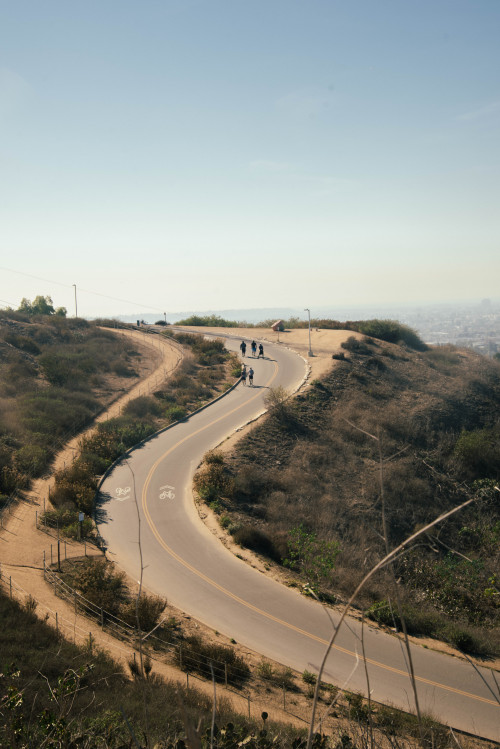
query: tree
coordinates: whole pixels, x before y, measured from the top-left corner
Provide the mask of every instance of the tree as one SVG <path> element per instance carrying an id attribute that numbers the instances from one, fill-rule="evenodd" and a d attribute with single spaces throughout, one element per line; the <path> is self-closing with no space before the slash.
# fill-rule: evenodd
<path id="1" fill-rule="evenodd" d="M 336 558 L 340 551 L 340 545 L 335 541 L 327 541 L 318 539 L 315 533 L 308 531 L 302 524 L 289 530 L 288 549 L 288 558 L 283 560 L 284 565 L 305 575 L 311 589 L 317 592 L 320 584 L 328 579 L 330 572 L 334 569 Z"/>
<path id="2" fill-rule="evenodd" d="M 31 316 L 40 315 L 54 315 L 66 317 L 67 311 L 65 307 L 59 307 L 55 310 L 54 308 L 52 300 L 50 296 L 37 295 L 32 303 L 28 298 L 23 298 L 19 307 L 18 311 L 26 313 Z"/>

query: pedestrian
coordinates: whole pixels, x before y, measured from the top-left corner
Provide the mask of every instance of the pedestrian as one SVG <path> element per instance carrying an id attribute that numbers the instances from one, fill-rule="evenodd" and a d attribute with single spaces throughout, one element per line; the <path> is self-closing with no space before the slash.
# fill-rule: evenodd
<path id="1" fill-rule="evenodd" d="M 259 352 L 258 357 L 259 359 L 262 355 L 262 358 L 264 358 L 264 352 L 263 345 L 264 344 L 260 343 L 258 349 L 259 347 Z"/>
<path id="2" fill-rule="evenodd" d="M 241 378 L 243 385 L 246 385 L 247 372 L 245 363 L 242 365 L 241 374 Z"/>
<path id="3" fill-rule="evenodd" d="M 244 357 L 246 353 L 246 345 L 245 341 L 242 341 L 240 345 L 241 353 L 242 351 L 242 356 Z"/>
<path id="4" fill-rule="evenodd" d="M 252 340 L 251 347 L 252 352 L 252 356 L 255 357 L 257 349 L 257 345 L 255 341 L 256 340 Z"/>
<path id="5" fill-rule="evenodd" d="M 251 366 L 248 372 L 249 381 L 249 385 L 253 387 L 253 381 L 254 371 L 252 367 Z"/>

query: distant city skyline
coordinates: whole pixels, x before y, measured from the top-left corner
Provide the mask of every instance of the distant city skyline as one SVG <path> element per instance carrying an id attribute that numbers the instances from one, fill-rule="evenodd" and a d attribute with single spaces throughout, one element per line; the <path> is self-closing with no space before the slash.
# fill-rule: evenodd
<path id="1" fill-rule="evenodd" d="M 0 304 L 18 306 L 23 296 L 48 295 L 71 312 L 75 283 L 79 294 L 79 314 L 88 317 L 121 314 L 116 299 L 164 312 L 228 308 L 421 304 L 496 297 L 500 278 L 500 88 L 500 3 L 489 0 L 423 0 L 419 3 L 324 0 L 235 3 L 231 0 L 182 0 L 67 3 L 21 0 L 0 6 L 0 167 L 0 266 Z M 19 271 L 48 280 L 43 284 Z"/>

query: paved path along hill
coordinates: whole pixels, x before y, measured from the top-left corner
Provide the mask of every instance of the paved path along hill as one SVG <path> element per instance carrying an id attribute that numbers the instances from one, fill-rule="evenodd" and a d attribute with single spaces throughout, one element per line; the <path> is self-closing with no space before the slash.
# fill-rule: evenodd
<path id="1" fill-rule="evenodd" d="M 212 535 L 199 518 L 192 500 L 192 477 L 203 456 L 236 429 L 262 412 L 267 388 L 281 385 L 293 391 L 307 374 L 304 360 L 289 350 L 266 343 L 267 360 L 245 359 L 254 367 L 256 388 L 240 385 L 217 402 L 136 449 L 112 471 L 102 486 L 100 531 L 108 547 L 108 555 L 137 581 L 141 573 L 139 542 L 142 552 L 144 583 L 148 589 L 167 597 L 172 604 L 246 646 L 298 670 L 316 671 L 320 663 L 337 614 L 266 577 L 236 558 Z M 420 708 L 455 727 L 495 740 L 499 740 L 500 709 L 493 695 L 498 691 L 490 670 L 481 668 L 481 676 L 464 661 L 412 645 Z M 363 634 L 370 688 L 373 699 L 413 710 L 414 702 L 403 645 L 397 638 L 365 625 Z M 361 623 L 350 620 L 343 625 L 326 666 L 325 680 L 366 694 L 367 684 L 362 655 Z M 237 350 L 239 339 L 228 338 L 228 347 Z"/>

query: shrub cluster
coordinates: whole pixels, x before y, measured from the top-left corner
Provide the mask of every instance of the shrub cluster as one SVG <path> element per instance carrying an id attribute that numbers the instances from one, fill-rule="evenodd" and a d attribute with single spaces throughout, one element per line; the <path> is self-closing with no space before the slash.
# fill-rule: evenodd
<path id="1" fill-rule="evenodd" d="M 217 643 L 204 641 L 198 635 L 192 635 L 183 639 L 181 647 L 177 652 L 177 665 L 183 670 L 198 673 L 209 679 L 213 678 L 219 682 L 227 682 L 234 685 L 240 685 L 250 677 L 250 670 L 246 662 L 238 655 L 234 649 Z"/>
<path id="2" fill-rule="evenodd" d="M 89 424 L 100 410 L 102 401 L 110 398 L 101 394 L 108 380 L 121 365 L 129 368 L 135 352 L 130 349 L 130 343 L 83 320 L 68 319 L 51 313 L 14 312 L 3 310 L 0 314 L 0 493 L 8 495 L 27 486 L 32 478 L 39 476 L 45 471 L 55 453 L 67 439 Z"/>
<path id="3" fill-rule="evenodd" d="M 166 599 L 142 592 L 140 597 L 133 595 L 127 586 L 124 573 L 115 571 L 114 564 L 104 558 L 86 558 L 81 561 L 66 562 L 63 567 L 61 576 L 65 582 L 98 608 L 102 609 L 104 614 L 111 614 L 131 626 L 136 628 L 138 619 L 141 631 L 149 632 L 158 624 L 167 604 Z"/>

